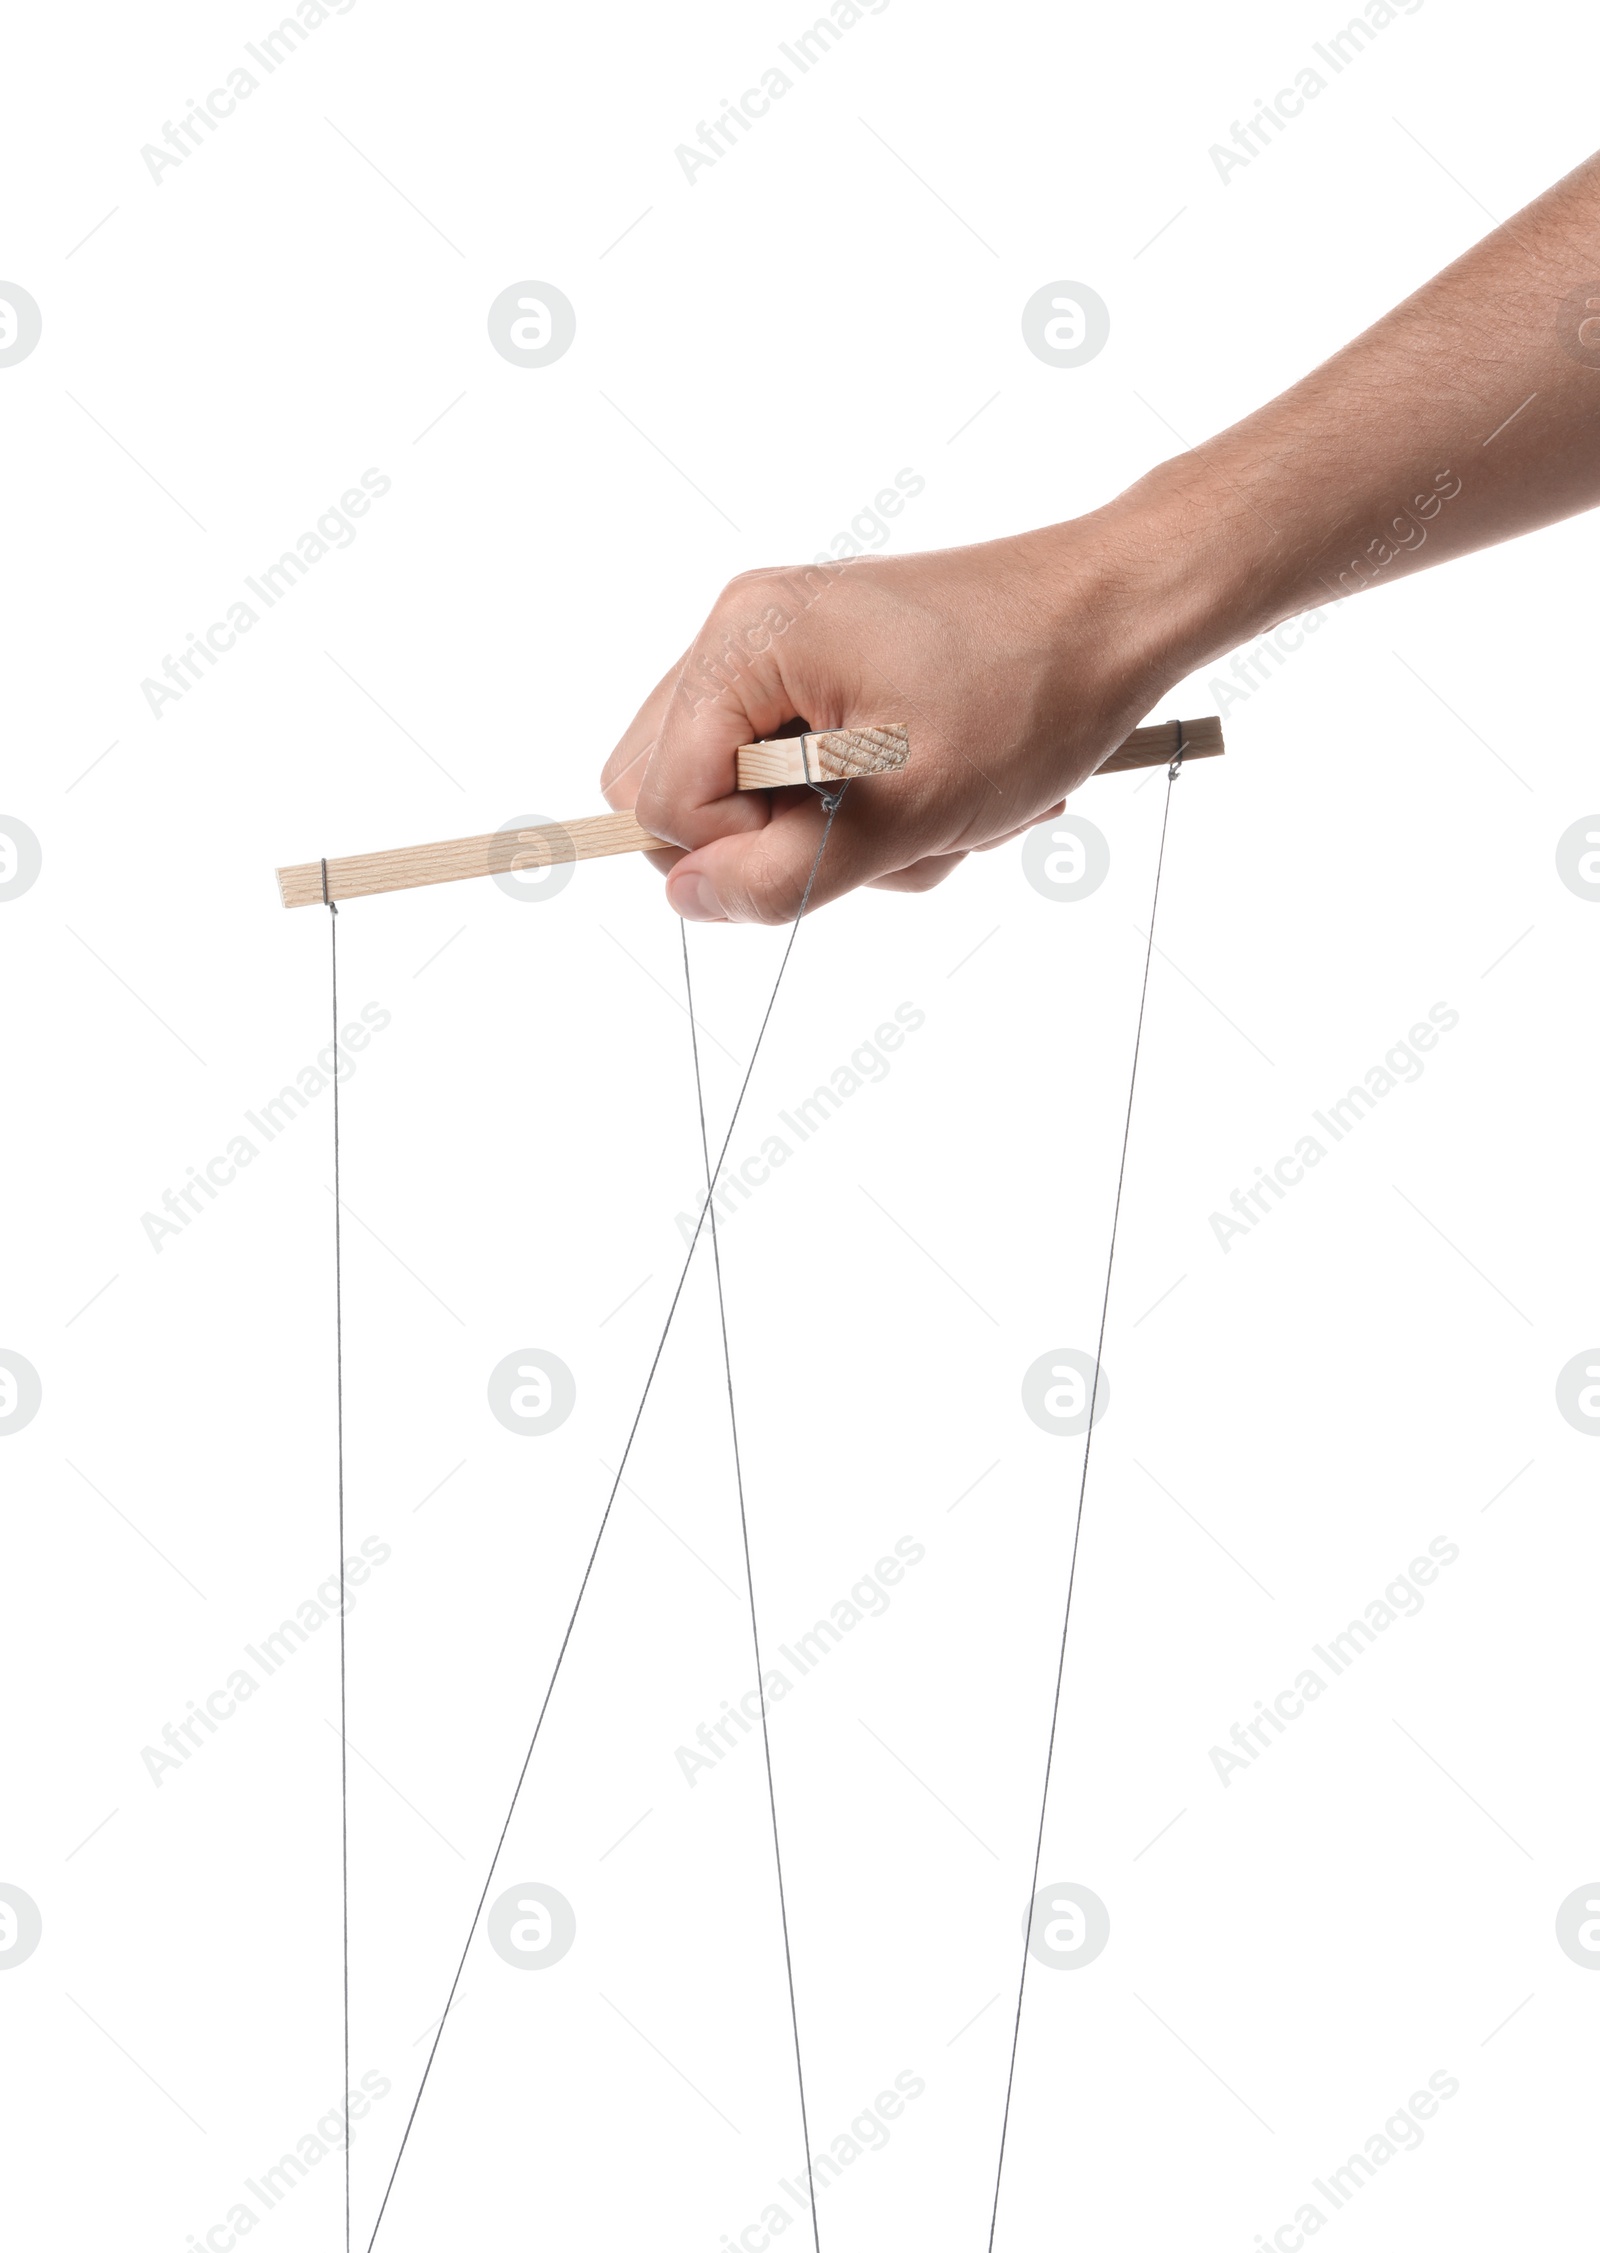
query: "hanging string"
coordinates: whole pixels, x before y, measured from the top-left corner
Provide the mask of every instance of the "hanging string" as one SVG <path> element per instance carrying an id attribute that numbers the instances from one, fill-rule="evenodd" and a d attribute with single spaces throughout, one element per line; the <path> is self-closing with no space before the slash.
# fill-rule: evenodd
<path id="1" fill-rule="evenodd" d="M 701 1142 L 706 1171 L 710 1230 L 747 1591 L 783 1947 L 796 2074 L 805 2176 L 808 2182 L 811 2163 L 808 2116 L 790 1934 L 773 1771 L 769 1722 L 738 1427 L 717 1222 L 687 937 L 687 922 L 680 929 Z M 819 2219 L 814 2191 L 810 2197 L 814 2253 L 820 2253 Z M 824 799 L 830 824 L 837 804 Z"/>
<path id="2" fill-rule="evenodd" d="M 334 1266 L 336 1350 L 337 1504 L 339 1608 L 339 1728 L 340 1750 L 343 2075 L 342 2090 L 347 2094 L 351 2088 L 348 1752 L 347 1737 L 347 1644 L 345 1586 L 345 1503 L 342 1347 L 342 1210 L 340 1193 L 339 1030 L 337 945 L 337 907 L 328 894 L 326 858 L 321 863 L 323 900 L 329 909 L 332 1028 L 335 1067 L 333 1081 Z M 344 2147 L 345 2248 L 351 2253 L 351 2161 L 348 2135 Z"/>
<path id="3" fill-rule="evenodd" d="M 419 2110 L 493 1881 L 606 1531 L 712 1201 L 708 1186 L 633 1417 L 497 1840 L 407 2120 L 366 2248 L 372 2253 Z M 824 800 L 825 822 L 763 1015 L 714 1170 L 708 1168 L 708 1182 L 720 1174 L 751 1080 L 842 797 L 842 789 Z"/>
<path id="4" fill-rule="evenodd" d="M 1091 1390 L 1090 1407 L 1071 1542 L 1065 1604 L 1027 1910 L 988 2239 L 988 2253 L 994 2249 L 1033 1931 L 1033 1905 L 1038 1892 L 1051 1778 L 1059 1724 L 1061 1700 L 1087 1484 L 1127 1160 L 1173 786 L 1181 771 L 1185 742 L 1180 721 L 1174 755 L 1169 764 L 1135 1034 Z"/>

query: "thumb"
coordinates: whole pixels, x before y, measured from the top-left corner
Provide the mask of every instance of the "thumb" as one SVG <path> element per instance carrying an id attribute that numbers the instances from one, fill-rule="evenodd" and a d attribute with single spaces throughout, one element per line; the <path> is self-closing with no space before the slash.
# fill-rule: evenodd
<path id="1" fill-rule="evenodd" d="M 737 752 L 740 747 L 795 723 L 797 717 L 778 683 L 760 695 L 728 688 L 712 698 L 694 694 L 693 651 L 674 681 L 662 683 L 634 726 L 643 734 L 648 728 L 646 762 L 636 782 L 635 810 L 641 823 L 676 845 L 694 849 L 727 832 L 739 833 L 757 829 L 766 819 L 766 803 L 760 794 L 741 794 L 737 789 Z"/>
<path id="2" fill-rule="evenodd" d="M 674 867 L 667 882 L 668 904 L 685 920 L 783 924 L 794 920 L 804 906 L 809 911 L 856 888 L 877 873 L 869 822 L 845 800 L 831 822 L 819 798 L 808 794 L 805 800 L 774 807 L 763 826 L 743 833 L 725 834 L 685 855 Z"/>
<path id="3" fill-rule="evenodd" d="M 816 579 L 825 593 L 848 583 L 842 565 L 829 571 L 748 572 L 728 585 L 700 631 L 658 713 L 654 743 L 638 787 L 636 812 L 656 834 L 693 853 L 725 835 L 750 834 L 767 824 L 767 801 L 737 791 L 736 754 L 740 746 L 801 728 L 820 731 L 875 722 L 859 714 L 865 698 L 834 618 L 818 619 Z"/>

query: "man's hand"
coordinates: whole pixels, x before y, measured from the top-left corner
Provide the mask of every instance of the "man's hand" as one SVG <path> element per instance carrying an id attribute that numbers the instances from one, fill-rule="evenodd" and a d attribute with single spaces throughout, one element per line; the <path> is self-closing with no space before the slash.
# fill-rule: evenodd
<path id="1" fill-rule="evenodd" d="M 688 919 L 784 922 L 796 913 L 820 835 L 822 815 L 812 792 L 737 793 L 735 750 L 803 719 L 811 730 L 907 723 L 913 752 L 908 767 L 854 788 L 842 809 L 811 899 L 817 905 L 865 883 L 918 891 L 938 882 L 968 851 L 1001 843 L 1045 816 L 1129 734 L 1167 683 L 1153 649 L 1138 647 L 1132 623 L 1141 613 L 1149 561 L 1123 554 L 1109 527 L 1089 518 L 1042 533 L 918 557 L 747 573 L 729 584 L 681 665 L 658 684 L 607 763 L 602 786 L 613 807 L 634 807 L 643 825 L 686 850 L 667 860 L 669 902 Z"/>
<path id="2" fill-rule="evenodd" d="M 908 723 L 911 764 L 850 791 L 816 882 L 814 905 L 865 883 L 917 890 L 937 882 L 968 851 L 998 844 L 1052 812 L 1186 673 L 1289 617 L 1596 505 L 1600 491 L 1600 157 L 1584 164 L 1276 401 L 1147 477 L 1103 510 L 1054 528 L 941 554 L 745 574 L 727 588 L 690 651 L 645 704 L 604 770 L 605 794 L 683 851 L 666 857 L 669 902 L 686 918 L 780 922 L 796 914 L 822 829 L 815 799 L 807 792 L 736 793 L 735 749 L 803 719 L 812 729 Z"/>

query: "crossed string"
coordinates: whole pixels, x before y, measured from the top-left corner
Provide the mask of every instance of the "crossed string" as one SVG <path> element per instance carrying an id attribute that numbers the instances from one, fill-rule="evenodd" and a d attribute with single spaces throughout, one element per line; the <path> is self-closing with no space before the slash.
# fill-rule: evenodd
<path id="1" fill-rule="evenodd" d="M 682 952 L 706 1193 L 628 1433 L 366 2248 L 373 2252 L 706 1221 L 709 1219 L 757 1689 L 764 1681 L 730 1345 L 713 1189 L 725 1161 L 846 784 L 830 793 L 811 783 L 823 806 L 825 822 L 714 1168 L 710 1156 L 686 930 L 681 930 Z M 988 2253 L 994 2253 L 1102 1364 L 1174 783 L 1182 770 L 1185 742 L 1181 721 L 1168 770 L 1097 1338 L 1086 1434 L 1069 1556 L 1067 1585 L 1023 1942 L 988 2236 Z M 765 1693 L 758 1696 L 803 2146 L 809 2161 L 810 2141 L 793 1963 Z M 345 1613 L 340 1609 L 341 1850 L 344 2086 L 350 2085 L 348 1759 L 345 1733 L 347 1695 Z M 333 1087 L 339 1573 L 342 1593 L 345 1512 L 338 1077 Z M 329 906 L 333 1032 L 337 1043 L 337 906 L 328 898 L 326 861 L 321 864 L 324 902 Z M 345 2146 L 345 2253 L 351 2253 L 351 2161 Z M 814 2199 L 810 2205 L 814 2253 L 820 2253 L 819 2223 Z"/>
<path id="2" fill-rule="evenodd" d="M 710 1159 L 691 999 L 692 1034 L 703 1153 L 707 1169 L 707 1190 L 649 1367 L 366 2248 L 372 2253 L 453 2005 L 681 1298 L 702 1229 L 709 1213 L 713 1246 L 716 1246 L 713 1184 L 720 1174 L 773 1013 L 798 932 L 813 893 L 817 873 L 847 784 L 828 794 L 818 789 L 826 818 L 714 1169 Z M 803 2132 L 807 2123 L 787 1911 L 784 1889 L 764 1697 L 761 1718 Z M 717 1260 L 718 1310 L 722 1329 L 753 1640 L 757 1652 L 757 1680 L 762 1680 L 744 1492 L 740 1464 L 719 1256 Z M 349 1992 L 348 1847 L 343 1865 L 346 2086 L 348 2086 Z M 340 1383 L 340 1528 L 343 1555 L 342 1362 Z M 348 1838 L 347 1771 L 341 1762 L 341 1807 L 346 1841 Z M 349 2160 L 346 2158 L 346 2252 L 350 2249 Z M 343 1614 L 341 1610 L 341 1699 L 343 1698 Z M 818 2253 L 817 2220 L 813 2204 L 813 2242 Z M 336 1268 L 340 1249 L 337 1229 L 335 1239 Z M 688 985 L 688 961 L 685 941 L 685 976 Z M 337 1094 L 334 1115 L 337 1134 Z M 341 1739 L 343 1738 L 343 1712 L 341 1707 Z M 805 2143 L 809 2163 L 809 2139 Z"/>
<path id="3" fill-rule="evenodd" d="M 713 1183 L 691 983 L 686 922 L 680 928 L 702 1147 L 706 1168 L 711 1238 L 747 1591 L 778 1896 L 805 2166 L 811 2167 L 808 2116 L 773 1769 L 767 1703 L 739 1438 L 716 1212 L 711 1195 Z M 819 2225 L 815 2195 L 810 2201 L 814 2253 L 820 2253 Z"/>

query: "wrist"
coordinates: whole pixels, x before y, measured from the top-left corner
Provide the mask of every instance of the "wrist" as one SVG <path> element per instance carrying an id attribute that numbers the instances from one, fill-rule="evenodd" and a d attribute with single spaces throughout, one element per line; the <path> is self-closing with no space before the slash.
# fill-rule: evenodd
<path id="1" fill-rule="evenodd" d="M 1269 521 L 1270 509 L 1203 447 L 1162 463 L 1097 514 L 1128 588 L 1127 613 L 1136 670 L 1158 683 L 1157 694 L 1280 621 L 1299 607 L 1287 541 Z"/>
<path id="2" fill-rule="evenodd" d="M 1191 454 L 1165 462 L 1102 508 L 1014 540 L 1017 564 L 1043 607 L 1042 631 L 1052 653 L 1046 669 L 1059 740 L 1114 743 L 1143 719 L 1183 679 L 1293 612 L 1276 579 L 1271 534 L 1246 497 L 1226 481 L 1214 465 Z"/>

